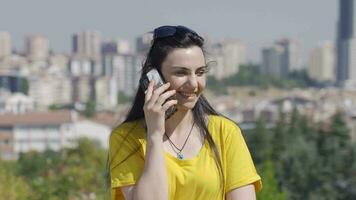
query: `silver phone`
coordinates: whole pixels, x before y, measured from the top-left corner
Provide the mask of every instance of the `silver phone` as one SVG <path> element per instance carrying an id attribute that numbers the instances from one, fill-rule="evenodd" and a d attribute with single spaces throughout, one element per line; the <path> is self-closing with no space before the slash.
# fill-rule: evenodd
<path id="1" fill-rule="evenodd" d="M 160 74 L 157 70 L 158 69 L 153 68 L 141 78 L 140 83 L 141 88 L 142 86 L 143 91 L 147 90 L 150 81 L 154 80 L 156 84 L 156 89 L 165 83 L 162 78 Z M 165 119 L 167 119 L 171 117 L 177 110 L 176 105 L 175 107 L 174 105 L 167 109 L 167 110 L 165 114 Z M 166 100 L 167 101 L 172 99 L 172 97 L 171 97 Z"/>

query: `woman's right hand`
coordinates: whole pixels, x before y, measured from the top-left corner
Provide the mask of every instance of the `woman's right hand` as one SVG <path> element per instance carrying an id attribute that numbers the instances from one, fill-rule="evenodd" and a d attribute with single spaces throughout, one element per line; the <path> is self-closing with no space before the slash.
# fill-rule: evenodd
<path id="1" fill-rule="evenodd" d="M 143 107 L 145 118 L 147 129 L 147 136 L 157 136 L 162 137 L 165 132 L 165 111 L 170 107 L 177 104 L 177 100 L 170 100 L 166 102 L 167 99 L 175 94 L 177 91 L 173 90 L 166 91 L 170 85 L 169 83 L 164 84 L 154 90 L 155 82 L 151 81 L 145 93 L 146 93 L 145 98 L 145 102 Z"/>

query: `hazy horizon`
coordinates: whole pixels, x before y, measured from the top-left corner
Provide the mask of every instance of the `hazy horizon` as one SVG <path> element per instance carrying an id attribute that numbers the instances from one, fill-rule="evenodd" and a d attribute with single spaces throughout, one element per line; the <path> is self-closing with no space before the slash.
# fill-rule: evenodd
<path id="1" fill-rule="evenodd" d="M 227 1 L 223 3 L 214 1 L 189 1 L 185 0 L 174 2 L 159 0 L 152 2 L 141 2 L 136 0 L 123 2 L 111 0 L 96 2 L 92 2 L 81 0 L 73 1 L 65 0 L 52 2 L 43 0 L 22 2 L 18 0 L 8 1 L 0 0 L 1 4 L 0 11 L 0 31 L 8 31 L 12 34 L 13 47 L 17 49 L 23 49 L 24 43 L 24 35 L 32 33 L 42 34 L 50 40 L 50 48 L 57 52 L 63 52 L 70 53 L 71 48 L 71 35 L 76 32 L 84 30 L 97 30 L 101 32 L 103 40 L 113 38 L 120 38 L 129 40 L 132 45 L 136 37 L 161 25 L 171 24 L 175 25 L 179 24 L 187 26 L 195 30 L 202 35 L 207 35 L 214 41 L 225 38 L 235 38 L 240 40 L 246 45 L 248 61 L 260 62 L 260 48 L 271 45 L 274 41 L 283 37 L 290 37 L 299 40 L 303 63 L 305 63 L 310 50 L 323 41 L 328 40 L 334 41 L 336 36 L 336 30 L 338 6 L 338 1 L 332 0 L 319 0 L 309 1 L 305 0 L 295 1 L 272 0 L 268 1 L 258 1 L 254 0 L 248 1 Z"/>

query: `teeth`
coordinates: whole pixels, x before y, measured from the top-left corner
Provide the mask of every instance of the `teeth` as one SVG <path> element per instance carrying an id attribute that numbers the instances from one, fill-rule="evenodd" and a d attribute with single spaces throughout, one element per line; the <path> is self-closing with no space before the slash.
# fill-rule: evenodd
<path id="1" fill-rule="evenodd" d="M 195 93 L 188 93 L 180 92 L 181 94 L 185 96 L 190 97 L 195 95 Z"/>

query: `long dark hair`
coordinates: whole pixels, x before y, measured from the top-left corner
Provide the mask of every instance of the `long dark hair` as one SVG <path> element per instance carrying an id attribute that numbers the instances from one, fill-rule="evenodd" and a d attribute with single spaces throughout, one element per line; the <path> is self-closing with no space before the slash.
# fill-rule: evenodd
<path id="1" fill-rule="evenodd" d="M 178 26 L 175 33 L 171 36 L 160 38 L 154 38 L 141 71 L 141 77 L 147 73 L 150 69 L 155 68 L 161 73 L 161 65 L 166 58 L 168 54 L 177 48 L 188 48 L 193 46 L 197 46 L 204 50 L 204 39 L 196 33 L 185 28 L 180 28 Z M 208 142 L 210 148 L 212 149 L 215 161 L 218 169 L 221 182 L 222 195 L 224 195 L 225 185 L 225 181 L 222 164 L 220 153 L 209 131 L 207 126 L 207 122 L 205 116 L 210 115 L 222 115 L 215 110 L 209 103 L 202 93 L 192 110 L 194 120 L 200 131 L 204 135 Z M 133 103 L 130 109 L 126 118 L 123 123 L 128 122 L 144 119 L 144 113 L 143 109 L 145 96 L 143 89 L 140 87 L 138 87 Z"/>

